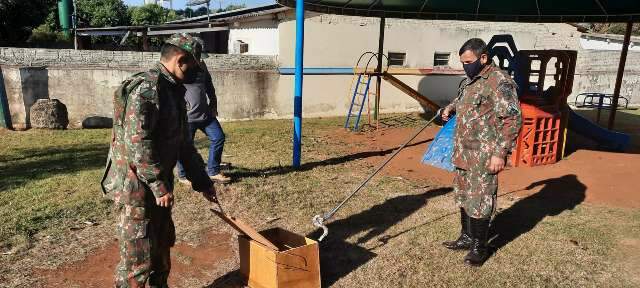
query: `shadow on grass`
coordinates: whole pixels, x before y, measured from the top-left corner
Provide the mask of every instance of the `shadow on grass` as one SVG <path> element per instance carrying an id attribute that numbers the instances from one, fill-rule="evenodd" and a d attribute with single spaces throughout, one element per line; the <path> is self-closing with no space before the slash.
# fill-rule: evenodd
<path id="1" fill-rule="evenodd" d="M 234 179 L 248 178 L 253 177 L 262 177 L 279 175 L 283 175 L 294 172 L 299 172 L 312 170 L 318 167 L 330 166 L 342 164 L 353 161 L 378 156 L 384 156 L 393 153 L 398 147 L 379 151 L 368 151 L 355 153 L 353 154 L 336 157 L 324 160 L 303 163 L 299 168 L 294 168 L 291 166 L 274 166 L 262 169 L 246 169 L 239 167 L 235 168 L 238 170 L 226 173 Z M 406 145 L 410 147 L 424 144 L 433 140 L 434 139 L 429 139 Z"/>
<path id="2" fill-rule="evenodd" d="M 106 158 L 108 151 L 108 144 L 94 144 L 92 145 L 75 145 L 61 148 L 59 147 L 54 147 L 39 149 L 25 149 L 18 152 L 16 157 L 4 157 L 0 169 L 2 177 L 0 177 L 0 191 L 5 191 L 11 187 L 21 186 L 30 181 L 48 178 L 61 174 L 71 174 L 80 171 L 98 168 L 105 165 Z"/>
<path id="3" fill-rule="evenodd" d="M 321 270 L 323 286 L 331 286 L 338 280 L 365 264 L 377 255 L 361 245 L 381 235 L 391 227 L 406 218 L 425 205 L 430 198 L 437 197 L 451 192 L 452 188 L 439 188 L 419 194 L 399 196 L 388 200 L 383 203 L 374 206 L 366 210 L 343 219 L 331 222 L 327 226 L 330 232 L 320 246 Z M 316 240 L 323 232 L 318 229 L 307 236 Z M 366 232 L 357 238 L 354 243 L 347 242 L 347 238 Z"/>
<path id="4" fill-rule="evenodd" d="M 413 195 L 404 195 L 389 199 L 364 211 L 328 224 L 329 234 L 320 244 L 320 256 L 322 287 L 328 287 L 377 256 L 372 250 L 361 246 L 363 244 L 377 237 L 399 222 L 406 218 L 427 204 L 428 199 L 444 195 L 452 191 L 452 188 L 440 188 Z M 219 277 L 206 288 L 229 288 L 244 287 L 244 283 L 238 269 Z M 306 235 L 310 238 L 316 239 L 322 234 L 322 230 L 318 229 Z M 358 238 L 355 244 L 347 242 L 347 239 L 363 232 L 367 232 Z"/>
<path id="5" fill-rule="evenodd" d="M 543 186 L 539 192 L 520 200 L 508 208 L 497 214 L 492 221 L 489 234 L 490 244 L 496 251 L 513 241 L 522 235 L 529 232 L 547 216 L 556 216 L 567 210 L 571 210 L 584 201 L 585 198 L 586 186 L 578 180 L 576 175 L 571 174 L 560 177 L 539 181 L 531 184 L 525 189 L 532 189 L 539 186 Z"/>

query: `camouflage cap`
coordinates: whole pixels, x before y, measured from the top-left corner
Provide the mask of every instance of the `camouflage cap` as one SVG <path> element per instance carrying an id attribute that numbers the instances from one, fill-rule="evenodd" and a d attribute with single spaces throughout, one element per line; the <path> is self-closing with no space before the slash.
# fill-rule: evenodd
<path id="1" fill-rule="evenodd" d="M 207 55 L 204 53 L 202 53 L 203 47 L 203 42 L 200 38 L 192 36 L 186 33 L 175 33 L 165 41 L 166 44 L 170 44 L 178 47 L 188 53 L 192 55 L 195 59 L 199 61 L 203 58 L 207 58 Z"/>

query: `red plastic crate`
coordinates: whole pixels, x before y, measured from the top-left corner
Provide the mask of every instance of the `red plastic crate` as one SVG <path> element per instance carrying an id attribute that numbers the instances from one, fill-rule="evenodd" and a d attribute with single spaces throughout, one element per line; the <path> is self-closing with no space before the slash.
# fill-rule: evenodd
<path id="1" fill-rule="evenodd" d="M 560 155 L 561 141 L 561 112 L 550 109 L 545 112 L 544 108 L 553 108 L 551 107 L 544 107 L 540 108 L 526 103 L 521 103 L 523 115 L 523 125 L 518 137 L 514 151 L 511 159 L 512 165 L 516 167 L 521 165 L 530 166 L 536 166 L 556 163 Z"/>
<path id="2" fill-rule="evenodd" d="M 561 50 L 521 50 L 518 54 L 518 70 L 515 75 L 515 79 L 519 86 L 519 98 L 522 110 L 523 126 L 520 132 L 510 161 L 513 166 L 536 166 L 556 163 L 562 156 L 564 129 L 566 115 L 567 108 L 566 99 L 571 94 L 577 55 L 577 51 Z"/>

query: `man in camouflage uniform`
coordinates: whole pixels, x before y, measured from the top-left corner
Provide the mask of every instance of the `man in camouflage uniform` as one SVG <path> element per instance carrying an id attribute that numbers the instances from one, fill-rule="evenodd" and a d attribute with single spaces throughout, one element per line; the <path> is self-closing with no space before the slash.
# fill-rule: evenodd
<path id="1" fill-rule="evenodd" d="M 166 287 L 170 268 L 170 249 L 175 241 L 175 230 L 171 216 L 171 208 L 173 204 L 173 169 L 178 159 L 182 160 L 193 189 L 200 192 L 210 201 L 217 201 L 213 184 L 206 173 L 203 160 L 186 136 L 186 111 L 184 97 L 185 89 L 182 83 L 193 77 L 198 68 L 201 46 L 193 37 L 185 34 L 175 34 L 162 46 L 160 62 L 146 72 L 136 74 L 125 80 L 114 94 L 114 124 L 108 163 L 101 183 L 106 196 L 114 200 L 119 215 L 118 234 L 120 246 L 120 262 L 115 273 L 115 287 L 145 287 L 147 280 L 150 287 Z"/>
<path id="2" fill-rule="evenodd" d="M 465 263 L 472 266 L 480 266 L 491 256 L 487 244 L 487 235 L 490 219 L 496 207 L 496 198 L 498 182 L 497 175 L 504 168 L 507 154 L 511 149 L 520 129 L 522 120 L 516 89 L 516 85 L 509 75 L 491 63 L 485 42 L 476 38 L 467 41 L 458 52 L 467 77 L 461 85 L 457 96 L 452 103 L 445 108 L 442 114 L 444 121 L 453 113 L 457 114 L 452 163 L 456 166 L 455 177 L 453 182 L 456 203 L 460 208 L 462 230 L 458 240 L 443 242 L 444 247 L 455 250 L 471 249 L 465 257 Z"/>

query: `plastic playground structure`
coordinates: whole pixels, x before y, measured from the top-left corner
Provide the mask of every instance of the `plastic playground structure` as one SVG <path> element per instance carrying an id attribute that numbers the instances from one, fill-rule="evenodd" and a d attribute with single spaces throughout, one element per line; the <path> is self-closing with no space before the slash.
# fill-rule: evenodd
<path id="1" fill-rule="evenodd" d="M 624 151 L 630 143 L 630 137 L 626 134 L 608 130 L 581 116 L 571 109 L 566 101 L 572 90 L 577 52 L 570 50 L 524 50 L 518 51 L 511 35 L 495 35 L 489 43 L 489 56 L 499 66 L 513 77 L 518 86 L 518 94 L 522 111 L 523 125 L 511 155 L 511 165 L 516 166 L 535 166 L 555 163 L 564 157 L 564 151 L 566 146 L 567 130 L 570 130 L 595 141 L 607 150 Z M 453 135 L 455 131 L 455 118 L 452 118 L 436 136 L 423 158 L 423 163 L 447 170 L 452 170 L 451 157 L 453 150 Z M 593 102 L 594 95 L 584 95 L 585 99 L 584 103 Z M 598 107 L 602 108 L 605 97 L 600 97 Z"/>

